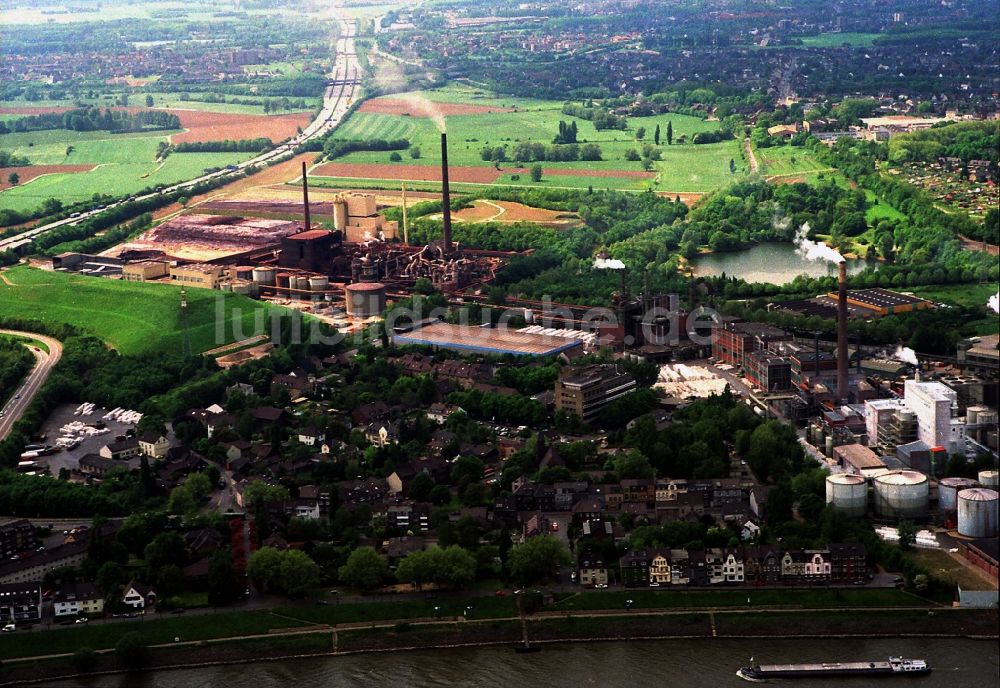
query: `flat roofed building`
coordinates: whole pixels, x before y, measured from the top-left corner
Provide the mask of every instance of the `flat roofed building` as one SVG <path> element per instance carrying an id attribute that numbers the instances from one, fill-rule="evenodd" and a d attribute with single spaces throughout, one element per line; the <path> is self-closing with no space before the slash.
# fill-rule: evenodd
<path id="1" fill-rule="evenodd" d="M 223 270 L 222 266 L 202 263 L 195 263 L 173 267 L 169 270 L 170 280 L 184 286 L 189 286 L 210 289 L 217 288 L 222 278 Z"/>
<path id="2" fill-rule="evenodd" d="M 535 356 L 549 356 L 561 354 L 573 355 L 582 350 L 582 340 L 516 331 L 509 329 L 464 326 L 440 322 L 436 322 L 406 332 L 394 334 L 394 339 L 397 344 L 417 344 L 464 352 L 498 355 Z"/>
<path id="3" fill-rule="evenodd" d="M 767 392 L 777 392 L 790 390 L 792 386 L 792 366 L 790 357 L 773 355 L 765 351 L 761 350 L 753 352 L 746 357 L 746 371 L 747 379 L 755 386 Z"/>
<path id="4" fill-rule="evenodd" d="M 746 367 L 746 356 L 751 352 L 767 348 L 775 342 L 792 341 L 792 336 L 785 331 L 767 324 L 747 322 L 729 322 L 713 328 L 712 333 L 712 356 L 721 361 L 735 366 Z"/>
<path id="5" fill-rule="evenodd" d="M 846 472 L 866 476 L 871 472 L 886 468 L 885 463 L 870 449 L 859 444 L 847 444 L 834 447 L 833 451 L 834 457 Z"/>
<path id="6" fill-rule="evenodd" d="M 122 277 L 123 281 L 142 282 L 158 279 L 169 275 L 169 267 L 167 263 L 162 261 L 139 261 L 141 262 L 130 263 L 124 266 L 122 270 Z"/>
<path id="7" fill-rule="evenodd" d="M 872 311 L 880 316 L 910 312 L 914 310 L 921 310 L 933 308 L 933 304 L 928 300 L 915 296 L 880 288 L 857 290 L 848 290 L 847 295 L 848 304 Z M 826 295 L 832 299 L 836 299 L 837 295 L 834 291 Z"/>
<path id="8" fill-rule="evenodd" d="M 36 582 L 24 582 L 22 583 L 0 584 L 0 623 L 36 622 L 40 620 L 41 614 L 42 597 L 40 584 Z"/>
<path id="9" fill-rule="evenodd" d="M 636 389 L 636 383 L 633 377 L 616 366 L 595 364 L 581 368 L 571 368 L 560 375 L 555 384 L 555 411 L 564 411 L 574 414 L 586 422 L 593 420 L 604 406 Z"/>

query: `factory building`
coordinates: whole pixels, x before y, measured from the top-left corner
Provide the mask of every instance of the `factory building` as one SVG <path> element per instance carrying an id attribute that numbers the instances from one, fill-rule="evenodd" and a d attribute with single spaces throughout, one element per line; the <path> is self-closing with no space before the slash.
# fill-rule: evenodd
<path id="1" fill-rule="evenodd" d="M 122 277 L 123 281 L 144 282 L 159 279 L 165 277 L 169 274 L 169 267 L 167 263 L 163 261 L 140 261 L 125 265 L 122 270 Z"/>
<path id="2" fill-rule="evenodd" d="M 990 335 L 988 336 L 976 337 L 961 341 L 958 346 L 957 357 L 959 364 L 968 369 L 994 378 L 1000 375 L 1000 341 L 1000 335 Z"/>
<path id="3" fill-rule="evenodd" d="M 632 376 L 613 365 L 593 365 L 585 367 L 568 369 L 557 380 L 555 386 L 555 410 L 574 414 L 585 422 L 589 422 L 595 419 L 602 408 L 613 401 L 622 397 L 636 389 L 636 382 Z"/>
<path id="4" fill-rule="evenodd" d="M 279 256 L 279 267 L 286 269 L 295 269 L 324 274 L 330 271 L 334 259 L 339 253 L 339 234 L 325 230 L 313 229 L 286 236 L 281 239 L 281 250 Z"/>
<path id="5" fill-rule="evenodd" d="M 373 240 L 386 240 L 396 238 L 398 231 L 398 223 L 386 220 L 384 215 L 378 213 L 375 195 L 370 194 L 346 193 L 335 197 L 333 203 L 334 228 L 342 233 L 348 243 L 362 243 Z"/>
<path id="6" fill-rule="evenodd" d="M 887 466 L 872 450 L 859 444 L 846 444 L 833 448 L 833 456 L 838 464 L 847 473 L 869 477 L 885 472 Z"/>
<path id="7" fill-rule="evenodd" d="M 933 447 L 945 447 L 949 453 L 963 451 L 964 431 L 964 421 L 955 417 L 958 409 L 956 392 L 940 382 L 927 382 L 914 379 L 906 381 L 904 387 L 904 402 L 917 418 L 917 438 Z"/>
<path id="8" fill-rule="evenodd" d="M 397 328 L 393 338 L 397 345 L 417 344 L 467 353 L 524 356 L 552 356 L 559 355 L 574 356 L 583 351 L 582 340 L 505 329 L 457 325 L 440 322 L 435 322 L 406 330 Z"/>
<path id="9" fill-rule="evenodd" d="M 792 341 L 792 335 L 778 328 L 765 324 L 749 322 L 731 322 L 721 324 L 713 328 L 713 336 L 712 355 L 720 362 L 743 368 L 747 367 L 746 357 L 751 352 L 767 349 L 772 343 L 788 341 Z"/>
<path id="10" fill-rule="evenodd" d="M 880 288 L 871 288 L 873 289 L 847 290 L 847 299 L 848 305 L 867 310 L 878 316 L 882 316 L 905 313 L 917 310 L 923 310 L 932 308 L 933 304 L 925 299 Z M 838 297 L 837 292 L 831 292 L 826 296 L 834 300 Z"/>
<path id="11" fill-rule="evenodd" d="M 223 266 L 204 263 L 193 263 L 187 265 L 171 267 L 169 271 L 170 281 L 183 286 L 187 286 L 210 289 L 218 288 L 223 276 Z"/>
<path id="12" fill-rule="evenodd" d="M 765 350 L 752 351 L 745 358 L 745 370 L 748 381 L 754 386 L 767 392 L 778 392 L 787 391 L 792 388 L 792 366 L 790 357 L 774 355 Z"/>

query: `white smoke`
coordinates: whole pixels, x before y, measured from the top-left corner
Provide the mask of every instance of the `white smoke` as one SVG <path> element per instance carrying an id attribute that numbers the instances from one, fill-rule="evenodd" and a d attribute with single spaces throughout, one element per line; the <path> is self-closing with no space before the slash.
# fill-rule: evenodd
<path id="1" fill-rule="evenodd" d="M 593 267 L 597 269 L 623 270 L 627 268 L 621 260 L 597 257 L 594 262 Z"/>
<path id="2" fill-rule="evenodd" d="M 810 230 L 809 222 L 802 225 L 796 233 L 794 241 L 796 245 L 796 252 L 806 259 L 811 261 L 822 260 L 827 262 L 838 263 L 844 262 L 845 259 L 839 252 L 822 242 L 813 241 L 808 239 L 808 234 Z"/>
<path id="3" fill-rule="evenodd" d="M 987 303 L 987 307 L 997 313 L 1000 313 L 1000 290 L 998 293 L 990 297 Z"/>
<path id="4" fill-rule="evenodd" d="M 430 118 L 438 129 L 440 133 L 446 133 L 446 124 L 445 117 L 436 103 L 417 93 L 404 93 L 399 97 L 403 100 L 408 102 L 418 111 L 420 116 L 424 116 Z"/>
<path id="5" fill-rule="evenodd" d="M 904 362 L 916 366 L 920 365 L 914 350 L 908 347 L 898 346 L 894 354 L 894 358 Z"/>

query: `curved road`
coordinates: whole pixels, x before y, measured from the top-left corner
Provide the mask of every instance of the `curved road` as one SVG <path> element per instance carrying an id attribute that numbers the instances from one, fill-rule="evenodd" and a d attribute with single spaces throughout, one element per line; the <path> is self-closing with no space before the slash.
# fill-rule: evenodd
<path id="1" fill-rule="evenodd" d="M 25 343 L 35 356 L 37 360 L 36 364 L 7 404 L 1 410 L 3 415 L 0 419 L 0 441 L 6 438 L 14 424 L 18 421 L 39 390 L 62 355 L 62 345 L 59 341 L 49 337 L 35 333 L 12 330 L 0 329 L 0 335 L 12 335 L 26 337 L 43 343 L 49 349 L 48 353 L 31 343 Z"/>

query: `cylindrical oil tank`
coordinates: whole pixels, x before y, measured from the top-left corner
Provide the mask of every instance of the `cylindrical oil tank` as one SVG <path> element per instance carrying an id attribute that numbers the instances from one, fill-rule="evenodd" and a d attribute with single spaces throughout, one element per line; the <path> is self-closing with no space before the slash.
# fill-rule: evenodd
<path id="1" fill-rule="evenodd" d="M 991 426 L 995 427 L 998 423 L 998 412 L 992 409 L 984 407 L 979 407 L 982 409 L 977 412 L 977 421 L 979 425 Z"/>
<path id="2" fill-rule="evenodd" d="M 998 491 L 984 488 L 972 488 L 961 491 L 958 495 L 958 531 L 960 535 L 973 538 L 988 538 L 997 537 L 998 531 Z"/>
<path id="3" fill-rule="evenodd" d="M 921 518 L 926 515 L 928 507 L 929 484 L 927 476 L 919 472 L 910 470 L 894 470 L 874 478 L 875 512 L 882 517 L 895 519 L 904 518 Z"/>
<path id="4" fill-rule="evenodd" d="M 996 490 L 999 485 L 1000 487 L 1000 473 L 996 470 L 986 470 L 978 472 L 978 481 L 982 487 Z"/>
<path id="5" fill-rule="evenodd" d="M 941 511 L 953 511 L 957 509 L 957 496 L 960 491 L 971 488 L 976 486 L 976 481 L 968 478 L 958 477 L 950 477 L 948 478 L 943 478 L 939 481 L 938 492 L 938 506 Z"/>
<path id="6" fill-rule="evenodd" d="M 864 477 L 852 474 L 839 473 L 830 475 L 826 479 L 826 502 L 836 508 L 853 517 L 861 517 L 865 515 L 867 507 L 867 483 Z"/>
<path id="7" fill-rule="evenodd" d="M 278 273 L 276 276 L 277 287 L 282 288 L 288 289 L 291 276 L 289 273 Z"/>
<path id="8" fill-rule="evenodd" d="M 252 280 L 258 284 L 268 286 L 274 286 L 275 284 L 276 274 L 274 268 L 262 267 L 257 267 L 252 270 Z"/>
<path id="9" fill-rule="evenodd" d="M 834 441 L 832 436 L 825 437 L 824 448 L 824 452 L 825 456 L 829 457 L 833 457 Z"/>
<path id="10" fill-rule="evenodd" d="M 345 285 L 345 302 L 348 315 L 360 318 L 376 317 L 384 311 L 386 303 L 386 289 L 384 284 L 376 282 L 361 282 Z"/>
<path id="11" fill-rule="evenodd" d="M 975 425 L 980 422 L 978 418 L 981 411 L 989 411 L 988 407 L 978 405 L 973 406 L 969 406 L 966 411 L 966 423 L 969 425 Z"/>
<path id="12" fill-rule="evenodd" d="M 317 277 L 313 277 L 309 278 L 309 289 L 313 292 L 321 292 L 327 290 L 329 287 L 329 279 L 326 277 L 321 276 Z"/>
<path id="13" fill-rule="evenodd" d="M 242 279 L 241 281 L 234 281 L 232 284 L 232 291 L 235 293 L 245 295 L 250 295 L 251 291 L 251 283 Z"/>

